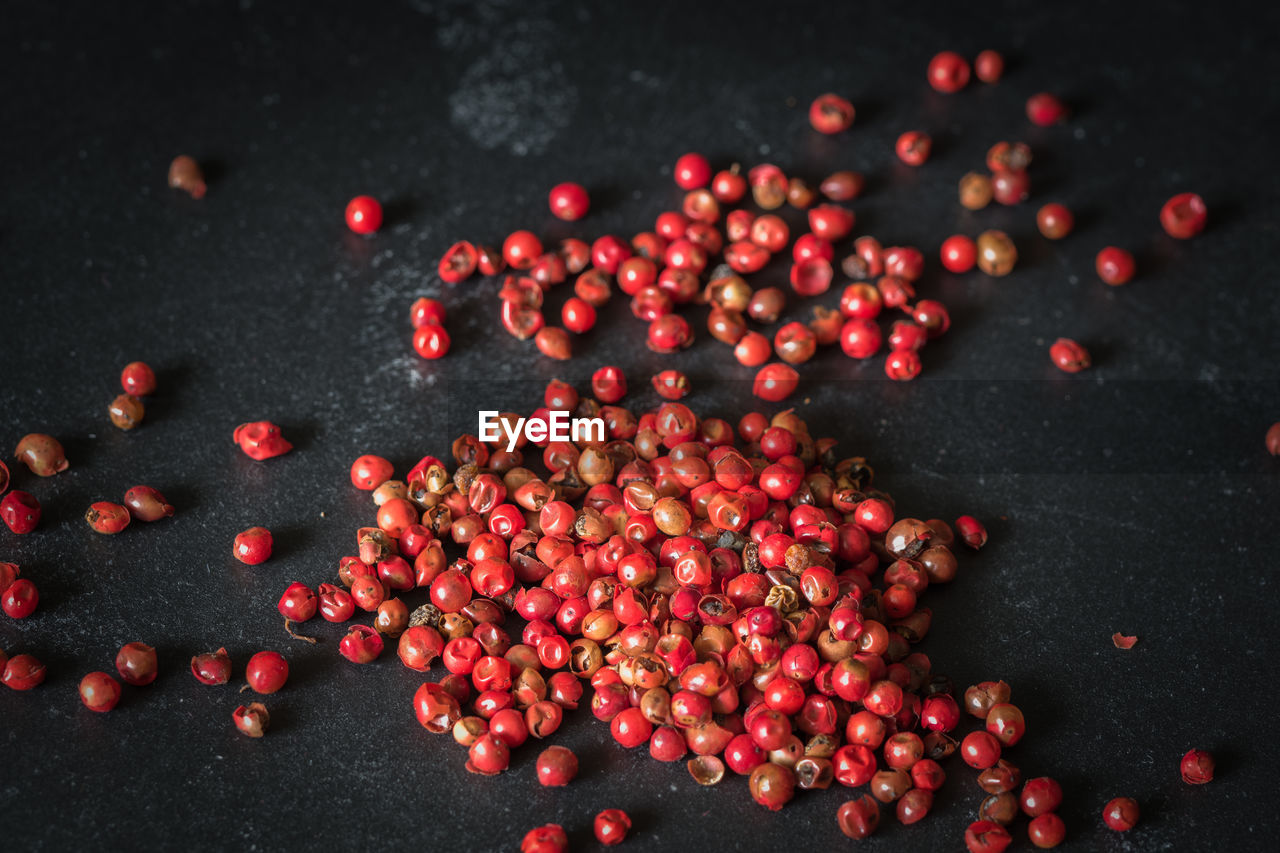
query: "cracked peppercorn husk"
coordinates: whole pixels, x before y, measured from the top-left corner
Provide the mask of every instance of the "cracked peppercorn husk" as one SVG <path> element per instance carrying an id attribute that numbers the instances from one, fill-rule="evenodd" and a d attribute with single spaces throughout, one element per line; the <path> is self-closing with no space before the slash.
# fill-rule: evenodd
<path id="1" fill-rule="evenodd" d="M 438 627 L 442 614 L 441 610 L 433 604 L 428 603 L 415 608 L 410 614 L 408 623 L 409 627 L 415 627 L 422 626 L 434 628 Z"/>

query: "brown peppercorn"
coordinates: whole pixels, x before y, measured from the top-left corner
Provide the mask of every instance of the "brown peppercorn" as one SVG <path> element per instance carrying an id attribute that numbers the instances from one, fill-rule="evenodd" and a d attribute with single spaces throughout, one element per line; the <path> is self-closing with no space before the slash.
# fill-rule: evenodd
<path id="1" fill-rule="evenodd" d="M 14 452 L 15 456 L 29 468 L 32 473 L 42 477 L 48 477 L 64 471 L 69 467 L 62 445 L 54 438 L 46 434 L 33 433 L 25 436 L 19 441 Z"/>
<path id="2" fill-rule="evenodd" d="M 994 277 L 1001 277 L 1013 270 L 1017 260 L 1017 249 L 1006 233 L 996 230 L 988 230 L 979 235 L 976 242 L 978 251 L 977 264 L 983 272 Z"/>
<path id="3" fill-rule="evenodd" d="M 979 808 L 979 819 L 991 820 L 1004 826 L 1011 824 L 1017 817 L 1019 813 L 1019 805 L 1017 796 L 1010 792 L 989 795 L 984 799 Z"/>
<path id="4" fill-rule="evenodd" d="M 989 176 L 981 173 L 971 172 L 963 176 L 959 185 L 959 198 L 961 205 L 970 210 L 977 210 L 985 208 L 991 201 L 993 194 L 992 182 Z"/>
<path id="5" fill-rule="evenodd" d="M 109 417 L 113 425 L 123 430 L 131 430 L 141 422 L 145 413 L 145 408 L 139 399 L 127 394 L 119 394 L 110 404 L 108 410 Z"/>
<path id="6" fill-rule="evenodd" d="M 832 201 L 842 202 L 852 200 L 858 197 L 865 187 L 865 177 L 860 173 L 852 171 L 839 171 L 828 176 L 821 183 L 819 188 L 822 194 Z"/>
<path id="7" fill-rule="evenodd" d="M 179 155 L 171 162 L 168 172 L 168 185 L 172 188 L 184 190 L 189 193 L 192 198 L 199 199 L 205 195 L 207 188 L 200 166 L 195 159 L 187 155 Z"/>

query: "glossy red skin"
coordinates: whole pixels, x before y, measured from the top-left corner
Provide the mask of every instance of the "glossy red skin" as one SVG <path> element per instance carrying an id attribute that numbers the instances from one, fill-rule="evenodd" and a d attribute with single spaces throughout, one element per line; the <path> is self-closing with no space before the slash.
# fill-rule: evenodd
<path id="1" fill-rule="evenodd" d="M 216 652 L 197 655 L 192 658 L 190 667 L 193 675 L 200 682 L 207 685 L 217 685 L 224 684 L 230 679 L 231 661 L 225 648 L 219 648 Z"/>
<path id="2" fill-rule="evenodd" d="M 85 516 L 86 521 L 95 532 L 110 535 L 116 534 L 127 528 L 133 517 L 125 506 L 111 502 L 100 501 L 91 505 Z"/>
<path id="3" fill-rule="evenodd" d="M 22 490 L 14 490 L 0 499 L 0 518 L 13 533 L 21 535 L 29 533 L 38 526 L 41 516 L 41 506 L 35 497 Z"/>
<path id="4" fill-rule="evenodd" d="M 366 235 L 374 233 L 380 228 L 383 220 L 383 212 L 381 204 L 371 196 L 364 195 L 352 198 L 345 209 L 345 220 L 349 228 L 357 234 Z"/>
<path id="5" fill-rule="evenodd" d="M 350 479 L 353 485 L 362 490 L 372 490 L 393 477 L 394 470 L 392 465 L 389 461 L 382 457 L 370 454 L 366 454 L 357 458 L 352 464 L 350 471 Z"/>
<path id="6" fill-rule="evenodd" d="M 136 397 L 148 396 L 155 393 L 156 387 L 156 379 L 155 374 L 151 367 L 144 362 L 136 361 L 128 364 L 122 371 L 120 379 L 122 387 L 125 393 Z"/>
<path id="7" fill-rule="evenodd" d="M 153 683 L 157 676 L 157 657 L 154 648 L 140 642 L 131 642 L 122 647 L 114 661 L 122 681 L 134 686 L 143 686 Z"/>
<path id="8" fill-rule="evenodd" d="M 121 694 L 121 688 L 118 682 L 108 674 L 101 672 L 92 672 L 83 677 L 79 686 L 79 693 L 82 703 L 90 710 L 102 713 L 110 711 L 118 704 Z"/>
<path id="9" fill-rule="evenodd" d="M 282 688 L 288 679 L 289 669 L 287 661 L 276 652 L 265 651 L 255 654 L 249 661 L 246 668 L 246 679 L 252 689 L 261 694 L 272 694 Z"/>
<path id="10" fill-rule="evenodd" d="M 284 438 L 279 427 L 268 421 L 257 422 L 245 423 L 237 427 L 233 433 L 233 439 L 250 458 L 261 461 L 288 453 L 294 446 Z"/>
<path id="11" fill-rule="evenodd" d="M 271 532 L 263 527 L 252 527 L 236 535 L 233 544 L 233 554 L 237 560 L 248 565 L 259 565 L 271 557 L 273 546 L 273 538 Z"/>
<path id="12" fill-rule="evenodd" d="M 32 689 L 45 681 L 46 671 L 45 665 L 33 656 L 28 654 L 19 654 L 9 659 L 4 667 L 3 674 L 0 678 L 0 682 L 11 689 L 19 691 L 24 691 Z"/>
<path id="13" fill-rule="evenodd" d="M 39 598 L 37 586 L 31 580 L 24 578 L 19 578 L 10 584 L 0 597 L 0 608 L 9 618 L 20 619 L 28 617 L 37 609 Z"/>

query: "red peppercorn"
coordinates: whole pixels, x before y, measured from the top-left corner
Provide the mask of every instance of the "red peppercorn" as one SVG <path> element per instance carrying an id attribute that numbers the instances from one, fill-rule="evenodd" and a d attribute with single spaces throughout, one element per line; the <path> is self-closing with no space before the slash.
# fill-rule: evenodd
<path id="1" fill-rule="evenodd" d="M 536 773 L 539 783 L 545 787 L 560 787 L 566 785 L 576 777 L 578 770 L 578 760 L 575 754 L 568 748 L 556 745 L 548 747 L 538 757 L 536 764 Z"/>
<path id="2" fill-rule="evenodd" d="M 968 272 L 975 266 L 977 254 L 976 245 L 972 239 L 963 235 L 953 235 L 945 240 L 942 244 L 940 252 L 941 262 L 946 269 L 957 274 Z"/>
<path id="3" fill-rule="evenodd" d="M 1074 217 L 1070 210 L 1060 203 L 1050 203 L 1041 207 L 1037 213 L 1037 228 L 1046 239 L 1057 240 L 1066 237 L 1072 230 L 1074 226 Z"/>
<path id="4" fill-rule="evenodd" d="M 633 748 L 647 743 L 652 733 L 653 726 L 644 716 L 642 711 L 638 708 L 627 708 L 612 718 L 610 725 L 611 732 L 615 740 L 624 747 Z"/>
<path id="5" fill-rule="evenodd" d="M 921 370 L 921 362 L 918 353 L 913 350 L 898 350 L 890 353 L 886 360 L 885 367 L 885 373 L 891 379 L 898 381 L 910 381 L 917 377 Z"/>
<path id="6" fill-rule="evenodd" d="M 0 499 L 0 518 L 13 533 L 21 535 L 32 532 L 38 525 L 41 517 L 41 506 L 38 500 L 28 492 L 21 490 L 14 490 Z"/>
<path id="7" fill-rule="evenodd" d="M 246 679 L 251 689 L 260 694 L 268 694 L 275 693 L 284 686 L 289 674 L 289 666 L 284 657 L 275 652 L 264 651 L 255 654 L 250 659 L 246 668 Z M 219 650 L 219 654 L 225 658 L 225 650 Z M 196 666 L 193 660 L 193 672 Z M 229 659 L 226 665 L 229 670 Z"/>
<path id="8" fill-rule="evenodd" d="M 135 520 L 146 522 L 151 522 L 174 515 L 174 509 L 159 491 L 149 486 L 136 486 L 131 488 L 125 493 L 123 502 Z"/>
<path id="9" fill-rule="evenodd" d="M 1103 808 L 1103 819 L 1105 824 L 1113 830 L 1120 832 L 1131 830 L 1139 820 L 1140 814 L 1139 807 L 1136 801 L 1127 797 L 1117 797 L 1109 801 Z"/>
<path id="10" fill-rule="evenodd" d="M 840 829 L 847 837 L 855 839 L 865 839 L 874 833 L 878 827 L 880 816 L 879 803 L 869 795 L 864 794 L 860 799 L 848 801 L 841 805 L 837 812 L 837 822 Z"/>
<path id="11" fill-rule="evenodd" d="M 1061 805 L 1063 798 L 1062 790 L 1058 782 L 1048 777 L 1039 777 L 1029 780 L 1024 784 L 1020 799 L 1020 805 L 1024 813 L 1031 817 L 1035 817 L 1050 812 L 1056 811 Z"/>
<path id="12" fill-rule="evenodd" d="M 193 676 L 202 683 L 208 685 L 217 685 L 224 684 L 229 680 L 231 672 L 231 660 L 225 648 L 219 648 L 217 652 L 198 655 L 193 657 L 191 661 L 191 669 Z"/>
<path id="13" fill-rule="evenodd" d="M 1183 756 L 1180 766 L 1181 775 L 1184 782 L 1191 785 L 1206 784 L 1214 779 L 1215 762 L 1211 754 L 1202 750 L 1192 749 Z"/>
<path id="14" fill-rule="evenodd" d="M 1179 239 L 1189 239 L 1204 230 L 1207 222 L 1207 209 L 1202 197 L 1193 193 L 1181 193 L 1171 198 L 1162 206 L 1159 217 L 1163 229 L 1172 237 Z"/>
<path id="15" fill-rule="evenodd" d="M 1003 170 L 996 172 L 992 180 L 992 191 L 994 199 L 1002 205 L 1014 205 L 1026 200 L 1030 194 L 1030 181 L 1026 170 Z"/>
<path id="16" fill-rule="evenodd" d="M 362 664 L 372 662 L 380 655 L 384 647 L 384 642 L 380 634 L 373 628 L 363 625 L 354 625 L 339 643 L 338 650 L 342 656 L 353 663 Z"/>
<path id="17" fill-rule="evenodd" d="M 872 356 L 879 351 L 882 341 L 882 335 L 879 327 L 871 320 L 855 316 L 849 318 L 842 327 L 840 337 L 840 345 L 845 354 L 851 358 L 864 359 Z"/>
<path id="18" fill-rule="evenodd" d="M 1265 445 L 1269 453 L 1273 456 L 1280 456 L 1280 422 L 1272 424 L 1269 428 L 1265 436 Z"/>
<path id="19" fill-rule="evenodd" d="M 809 111 L 809 120 L 812 127 L 819 132 L 825 134 L 835 134 L 848 129 L 853 123 L 855 116 L 855 110 L 852 104 L 846 99 L 832 93 L 828 93 L 819 96 L 812 102 Z"/>
<path id="20" fill-rule="evenodd" d="M 1008 831 L 1001 825 L 989 820 L 981 820 L 970 824 L 965 831 L 965 844 L 970 853 L 1003 853 L 1012 842 L 1012 838 Z"/>
<path id="21" fill-rule="evenodd" d="M 345 220 L 350 230 L 358 234 L 367 235 L 376 232 L 381 226 L 383 219 L 383 210 L 379 202 L 371 196 L 364 195 L 355 197 L 347 205 L 345 211 Z"/>
<path id="22" fill-rule="evenodd" d="M 132 642 L 123 646 L 116 656 L 115 665 L 123 681 L 134 686 L 143 686 L 151 684 L 157 676 L 157 656 L 154 648 L 140 642 Z"/>
<path id="23" fill-rule="evenodd" d="M 1057 847 L 1065 838 L 1065 826 L 1062 820 L 1054 813 L 1045 813 L 1031 820 L 1028 826 L 1028 835 L 1031 842 L 1038 848 L 1045 849 Z"/>
<path id="24" fill-rule="evenodd" d="M 30 615 L 37 609 L 39 598 L 37 586 L 30 580 L 22 577 L 10 583 L 0 596 L 0 607 L 7 616 L 16 619 L 23 619 Z"/>
<path id="25" fill-rule="evenodd" d="M 64 471 L 69 467 L 62 445 L 53 436 L 33 433 L 23 437 L 17 444 L 14 455 L 29 468 L 32 473 L 42 477 L 48 477 Z"/>
<path id="26" fill-rule="evenodd" d="M 576 221 L 584 217 L 588 211 L 590 203 L 589 195 L 584 187 L 576 183 L 566 182 L 554 186 L 549 194 L 549 206 L 553 215 L 564 221 Z"/>
<path id="27" fill-rule="evenodd" d="M 557 360 L 568 360 L 571 356 L 572 344 L 567 332 L 563 329 L 556 327 L 543 327 L 535 336 L 535 344 L 537 348 L 544 356 Z"/>
<path id="28" fill-rule="evenodd" d="M 760 368 L 753 381 L 752 391 L 753 395 L 770 402 L 779 402 L 787 398 L 796 390 L 799 380 L 799 374 L 789 365 L 778 363 L 772 363 Z"/>
<path id="29" fill-rule="evenodd" d="M 458 283 L 468 278 L 476 271 L 479 255 L 475 246 L 468 241 L 460 241 L 453 244 L 444 254 L 438 264 L 438 274 L 445 283 Z"/>
<path id="30" fill-rule="evenodd" d="M 568 837 L 560 825 L 548 824 L 531 830 L 522 839 L 519 853 L 568 853 Z"/>
<path id="31" fill-rule="evenodd" d="M 194 199 L 202 199 L 206 193 L 207 187 L 204 177 L 197 161 L 189 155 L 179 155 L 171 161 L 167 176 L 168 187 L 185 191 Z"/>
<path id="32" fill-rule="evenodd" d="M 469 750 L 469 756 L 466 766 L 468 771 L 481 775 L 495 775 L 507 769 L 510 762 L 510 751 L 506 743 L 499 739 L 491 733 L 484 733 L 471 746 Z"/>
<path id="33" fill-rule="evenodd" d="M 432 360 L 440 358 L 447 354 L 451 345 L 451 339 L 444 327 L 436 323 L 427 323 L 415 329 L 412 341 L 414 349 L 421 358 Z"/>
<path id="34" fill-rule="evenodd" d="M 481 274 L 488 276 L 496 275 L 502 272 L 506 266 L 505 258 L 495 248 L 488 246 L 478 246 L 477 251 L 477 267 Z M 582 241 L 574 241 L 580 243 Z"/>
<path id="35" fill-rule="evenodd" d="M 687 321 L 683 317 L 673 314 L 669 314 L 658 318 L 651 322 L 648 329 L 646 344 L 651 351 L 664 354 L 675 352 L 692 344 L 693 340 L 693 332 Z"/>
<path id="36" fill-rule="evenodd" d="M 156 377 L 151 367 L 144 362 L 136 361 L 128 364 L 122 371 L 120 379 L 122 387 L 125 393 L 131 396 L 140 397 L 154 394 L 156 387 Z"/>
<path id="37" fill-rule="evenodd" d="M 919 131 L 909 131 L 900 135 L 895 144 L 895 152 L 900 160 L 905 164 L 911 166 L 921 166 L 926 162 L 931 152 L 932 141 L 929 135 Z"/>
<path id="38" fill-rule="evenodd" d="M 626 837 L 632 825 L 631 820 L 625 811 L 618 809 L 607 809 L 598 813 L 593 822 L 593 829 L 596 839 L 605 846 L 614 846 L 621 843 Z"/>
<path id="39" fill-rule="evenodd" d="M 562 321 L 566 329 L 576 334 L 583 334 L 595 326 L 597 317 L 595 309 L 588 303 L 579 297 L 575 296 L 569 298 L 562 307 Z"/>
<path id="40" fill-rule="evenodd" d="M 542 242 L 532 232 L 525 230 L 518 230 L 508 235 L 503 244 L 502 255 L 507 264 L 517 270 L 527 270 L 533 267 L 543 252 Z"/>
<path id="41" fill-rule="evenodd" d="M 82 703 L 90 710 L 102 713 L 110 711 L 118 704 L 121 694 L 120 684 L 107 673 L 99 672 L 92 672 L 82 678 L 79 685 L 79 693 Z"/>
<path id="42" fill-rule="evenodd" d="M 627 385 L 625 376 L 622 370 L 615 366 L 604 366 L 594 372 L 591 379 L 592 394 L 601 402 L 608 404 L 617 403 L 625 397 L 627 392 Z"/>
<path id="43" fill-rule="evenodd" d="M 1110 245 L 1097 254 L 1095 265 L 1098 276 L 1107 284 L 1114 286 L 1122 285 L 1128 282 L 1133 278 L 1135 271 L 1135 262 L 1132 254 L 1125 250 Z"/>
<path id="44" fill-rule="evenodd" d="M 233 713 L 233 723 L 242 734 L 252 738 L 260 738 L 264 735 L 269 725 L 270 716 L 264 704 L 255 702 L 247 706 L 240 705 Z"/>
<path id="45" fill-rule="evenodd" d="M 427 297 L 420 297 L 412 304 L 410 312 L 411 326 L 416 329 L 426 325 L 443 325 L 446 317 L 445 306 L 440 301 Z"/>
<path id="46" fill-rule="evenodd" d="M 290 451 L 294 446 L 283 437 L 279 427 L 267 420 L 242 424 L 236 428 L 233 434 L 233 441 L 238 444 L 242 451 L 251 458 L 259 461 L 282 455 Z"/>
<path id="47" fill-rule="evenodd" d="M 676 183 L 682 190 L 693 190 L 706 186 L 711 178 L 711 168 L 706 158 L 700 154 L 694 153 L 687 153 L 677 160 L 674 169 L 673 176 Z"/>
<path id="48" fill-rule="evenodd" d="M 252 527 L 236 535 L 233 545 L 233 555 L 240 561 L 248 565 L 258 565 L 270 558 L 272 552 L 273 540 L 271 532 L 263 527 Z"/>
<path id="49" fill-rule="evenodd" d="M 4 667 L 0 682 L 11 689 L 22 691 L 30 690 L 42 683 L 46 677 L 46 666 L 33 656 L 28 654 L 20 654 L 9 658 Z"/>
<path id="50" fill-rule="evenodd" d="M 678 400 L 686 396 L 689 390 L 689 380 L 684 374 L 676 370 L 665 370 L 653 376 L 651 381 L 655 391 L 665 400 Z"/>
<path id="51" fill-rule="evenodd" d="M 779 810 L 794 798 L 796 787 L 795 772 L 790 768 L 766 761 L 752 770 L 748 781 L 750 793 L 757 803 L 772 811 Z"/>
<path id="52" fill-rule="evenodd" d="M 970 65 L 961 55 L 951 51 L 942 51 L 934 56 L 928 65 L 927 76 L 930 85 L 939 92 L 946 93 L 952 93 L 962 90 L 967 84 L 970 77 Z"/>
<path id="53" fill-rule="evenodd" d="M 979 53 L 974 62 L 974 73 L 980 81 L 990 84 L 996 83 L 1001 78 L 1004 68 L 1004 61 L 1002 55 L 994 50 L 987 49 Z"/>
<path id="54" fill-rule="evenodd" d="M 968 734 L 960 744 L 960 754 L 965 763 L 976 769 L 985 769 L 996 764 L 1000 757 L 1001 749 L 999 741 L 986 731 L 976 731 Z"/>
<path id="55" fill-rule="evenodd" d="M 106 501 L 100 501 L 92 504 L 85 514 L 85 520 L 95 532 L 111 535 L 121 532 L 128 526 L 132 518 L 127 508 L 119 504 Z"/>
<path id="56" fill-rule="evenodd" d="M 1026 103 L 1026 115 L 1035 124 L 1041 126 L 1050 126 L 1064 119 L 1067 115 L 1067 109 L 1060 99 L 1050 93 L 1039 93 L 1030 97 Z"/>
<path id="57" fill-rule="evenodd" d="M 723 170 L 717 173 L 712 180 L 711 189 L 713 196 L 719 201 L 726 204 L 734 204 L 742 199 L 748 188 L 746 178 L 739 173 L 737 164 L 730 170 Z"/>
<path id="58" fill-rule="evenodd" d="M 1083 346 L 1071 339 L 1059 338 L 1050 346 L 1050 357 L 1055 366 L 1067 373 L 1075 373 L 1088 368 L 1091 364 L 1090 356 L 1088 352 Z"/>
<path id="59" fill-rule="evenodd" d="M 350 470 L 350 480 L 356 488 L 369 491 L 374 490 L 392 477 L 394 473 L 394 469 L 391 463 L 385 458 L 370 454 L 366 454 L 358 457 L 352 464 Z"/>

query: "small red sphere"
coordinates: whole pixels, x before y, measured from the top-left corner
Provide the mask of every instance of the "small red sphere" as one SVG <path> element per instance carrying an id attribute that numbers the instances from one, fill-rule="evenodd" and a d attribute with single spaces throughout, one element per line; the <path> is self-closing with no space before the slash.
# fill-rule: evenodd
<path id="1" fill-rule="evenodd" d="M 427 323 L 416 328 L 413 337 L 413 348 L 421 358 L 432 360 L 440 358 L 447 354 L 451 345 L 451 338 L 443 326 L 437 323 Z"/>
<path id="2" fill-rule="evenodd" d="M 840 345 L 845 354 L 851 358 L 862 359 L 869 358 L 879 351 L 882 343 L 882 334 L 878 325 L 872 320 L 854 316 L 848 319 L 842 327 L 840 337 Z"/>
<path id="3" fill-rule="evenodd" d="M 137 397 L 152 395 L 156 389 L 156 377 L 151 367 L 144 362 L 136 361 L 126 365 L 121 374 L 120 380 L 124 393 Z"/>
<path id="4" fill-rule="evenodd" d="M 947 270 L 958 274 L 967 272 L 973 268 L 976 263 L 977 252 L 975 242 L 969 237 L 962 235 L 953 235 L 945 240 L 941 247 L 940 254 L 941 262 Z"/>
<path id="5" fill-rule="evenodd" d="M 1064 238 L 1072 231 L 1074 224 L 1074 217 L 1070 210 L 1060 203 L 1049 203 L 1041 207 L 1037 213 L 1037 228 L 1046 239 L 1055 240 Z"/>
<path id="6" fill-rule="evenodd" d="M 895 144 L 895 151 L 899 159 L 904 163 L 911 166 L 920 166 L 926 162 L 931 152 L 932 139 L 928 134 L 918 131 L 909 131 L 900 135 Z"/>
<path id="7" fill-rule="evenodd" d="M 1119 286 L 1128 282 L 1134 277 L 1136 265 L 1133 255 L 1127 251 L 1117 247 L 1111 246 L 1105 248 L 1098 253 L 1095 263 L 1097 275 L 1108 285 Z"/>
<path id="8" fill-rule="evenodd" d="M 965 830 L 965 844 L 970 853 L 1002 853 L 1012 844 L 1012 836 L 1003 826 L 990 820 L 982 820 L 971 823 Z"/>
<path id="9" fill-rule="evenodd" d="M 1059 816 L 1050 812 L 1038 816 L 1029 822 L 1028 829 L 1029 839 L 1035 847 L 1042 849 L 1056 848 L 1065 838 L 1065 825 Z"/>
<path id="10" fill-rule="evenodd" d="M 27 492 L 15 489 L 0 499 L 0 518 L 13 533 L 20 535 L 30 533 L 38 526 L 41 516 L 41 506 L 39 502 L 34 496 Z"/>
<path id="11" fill-rule="evenodd" d="M 832 93 L 819 95 L 811 104 L 809 111 L 809 120 L 812 127 L 819 132 L 825 134 L 835 134 L 848 129 L 853 123 L 855 116 L 855 110 L 852 104 L 846 99 Z"/>
<path id="12" fill-rule="evenodd" d="M 1049 777 L 1039 777 L 1028 780 L 1024 785 L 1020 797 L 1020 805 L 1024 813 L 1031 817 L 1035 817 L 1055 811 L 1060 807 L 1063 800 L 1063 794 L 1060 784 L 1055 780 Z"/>
<path id="13" fill-rule="evenodd" d="M 994 50 L 987 49 L 979 53 L 974 62 L 974 74 L 981 81 L 989 84 L 996 83 L 1002 76 L 1004 69 L 1004 61 L 1002 55 Z"/>
<path id="14" fill-rule="evenodd" d="M 410 314 L 412 328 L 416 329 L 426 325 L 443 325 L 446 318 L 446 309 L 441 301 L 427 297 L 420 297 L 412 304 Z"/>
<path id="15" fill-rule="evenodd" d="M 974 768 L 979 770 L 988 768 L 996 764 L 1000 757 L 1001 751 L 1001 746 L 994 736 L 985 731 L 975 731 L 968 734 L 961 743 L 959 751 L 964 762 Z"/>
<path id="16" fill-rule="evenodd" d="M 1131 830 L 1138 822 L 1140 815 L 1139 807 L 1136 801 L 1127 797 L 1112 798 L 1103 808 L 1103 821 L 1110 829 L 1120 832 Z"/>
<path id="17" fill-rule="evenodd" d="M 79 685 L 79 693 L 82 703 L 89 709 L 96 712 L 109 712 L 120 702 L 121 688 L 118 682 L 105 672 L 93 672 L 83 677 Z"/>
<path id="18" fill-rule="evenodd" d="M 518 230 L 508 235 L 503 244 L 502 251 L 503 257 L 507 264 L 517 270 L 526 270 L 532 268 L 543 253 L 543 248 L 540 240 L 532 232 L 525 230 Z"/>
<path id="19" fill-rule="evenodd" d="M 576 334 L 582 334 L 593 328 L 596 323 L 597 315 L 594 307 L 579 297 L 570 297 L 563 305 L 561 315 L 563 324 L 567 330 Z"/>
<path id="20" fill-rule="evenodd" d="M 536 763 L 536 773 L 539 783 L 545 787 L 558 787 L 566 785 L 576 777 L 578 770 L 578 760 L 575 754 L 569 749 L 562 746 L 555 745 L 547 748 L 538 757 Z"/>
<path id="21" fill-rule="evenodd" d="M 285 658 L 277 652 L 264 651 L 251 656 L 246 668 L 246 679 L 251 689 L 260 694 L 272 694 L 281 689 L 288 679 L 289 667 Z"/>
<path id="22" fill-rule="evenodd" d="M 1050 126 L 1064 119 L 1068 112 L 1066 107 L 1060 99 L 1050 93 L 1039 93 L 1030 97 L 1026 103 L 1026 114 L 1033 123 L 1039 126 Z"/>
<path id="23" fill-rule="evenodd" d="M 1177 239 L 1189 239 L 1204 230 L 1207 220 L 1207 208 L 1202 198 L 1194 193 L 1182 193 L 1171 198 L 1162 206 L 1159 217 L 1162 226 L 1169 235 Z"/>
<path id="24" fill-rule="evenodd" d="M 589 196 L 586 189 L 579 184 L 571 182 L 564 182 L 553 187 L 549 194 L 549 207 L 554 216 L 565 221 L 575 221 L 584 217 L 588 211 L 590 203 Z"/>
<path id="25" fill-rule="evenodd" d="M 562 827 L 555 824 L 548 824 L 531 830 L 522 838 L 520 849 L 520 853 L 568 853 L 568 838 Z"/>
<path id="26" fill-rule="evenodd" d="M 968 61 L 958 54 L 952 51 L 944 51 L 935 55 L 928 65 L 927 76 L 930 85 L 936 90 L 943 93 L 952 93 L 962 90 L 967 84 L 970 77 L 970 67 Z"/>
<path id="27" fill-rule="evenodd" d="M 37 609 L 39 597 L 37 586 L 31 580 L 24 578 L 19 578 L 10 584 L 0 597 L 0 608 L 9 618 L 20 619 L 28 617 Z"/>
<path id="28" fill-rule="evenodd" d="M 19 654 L 11 658 L 4 664 L 3 673 L 0 677 L 0 682 L 11 689 L 19 691 L 24 691 L 32 689 L 45 681 L 46 666 L 30 654 Z"/>
<path id="29" fill-rule="evenodd" d="M 258 565 L 270 558 L 272 552 L 273 540 L 271 532 L 263 527 L 252 527 L 236 535 L 233 545 L 233 555 L 240 561 L 248 565 Z"/>
<path id="30" fill-rule="evenodd" d="M 779 402 L 787 398 L 796 390 L 799 380 L 799 375 L 793 368 L 788 365 L 780 363 L 772 363 L 760 368 L 753 381 L 752 391 L 753 395 L 769 402 Z"/>
<path id="31" fill-rule="evenodd" d="M 392 463 L 383 457 L 371 454 L 366 454 L 358 457 L 352 464 L 350 470 L 350 480 L 353 485 L 362 490 L 374 490 L 393 476 L 394 470 Z"/>
<path id="32" fill-rule="evenodd" d="M 115 660 L 116 667 L 123 681 L 134 686 L 144 686 L 152 683 L 157 675 L 157 656 L 154 648 L 140 642 L 130 642 L 121 648 Z"/>
<path id="33" fill-rule="evenodd" d="M 1059 337 L 1050 347 L 1050 356 L 1054 365 L 1065 372 L 1072 373 L 1080 372 L 1091 365 L 1090 355 L 1085 348 L 1074 340 Z"/>
<path id="34" fill-rule="evenodd" d="M 372 234 L 380 228 L 383 220 L 383 213 L 381 205 L 375 198 L 366 195 L 353 198 L 346 207 L 345 214 L 346 223 L 353 232 L 364 235 Z"/>
<path id="35" fill-rule="evenodd" d="M 693 190 L 706 186 L 710 180 L 712 175 L 710 164 L 703 155 L 696 153 L 686 153 L 677 160 L 674 169 L 674 178 L 677 185 L 683 190 Z"/>
<path id="36" fill-rule="evenodd" d="M 1180 766 L 1181 775 L 1184 782 L 1193 785 L 1206 784 L 1214 779 L 1215 763 L 1211 754 L 1202 750 L 1192 749 L 1183 756 Z"/>
<path id="37" fill-rule="evenodd" d="M 593 824 L 593 829 L 596 839 L 605 846 L 613 846 L 621 843 L 626 837 L 632 825 L 631 820 L 625 811 L 618 809 L 607 809 L 596 814 Z"/>
<path id="38" fill-rule="evenodd" d="M 910 381 L 917 377 L 921 371 L 922 366 L 919 354 L 914 350 L 898 350 L 890 353 L 886 360 L 885 367 L 885 372 L 888 377 L 896 381 Z"/>

